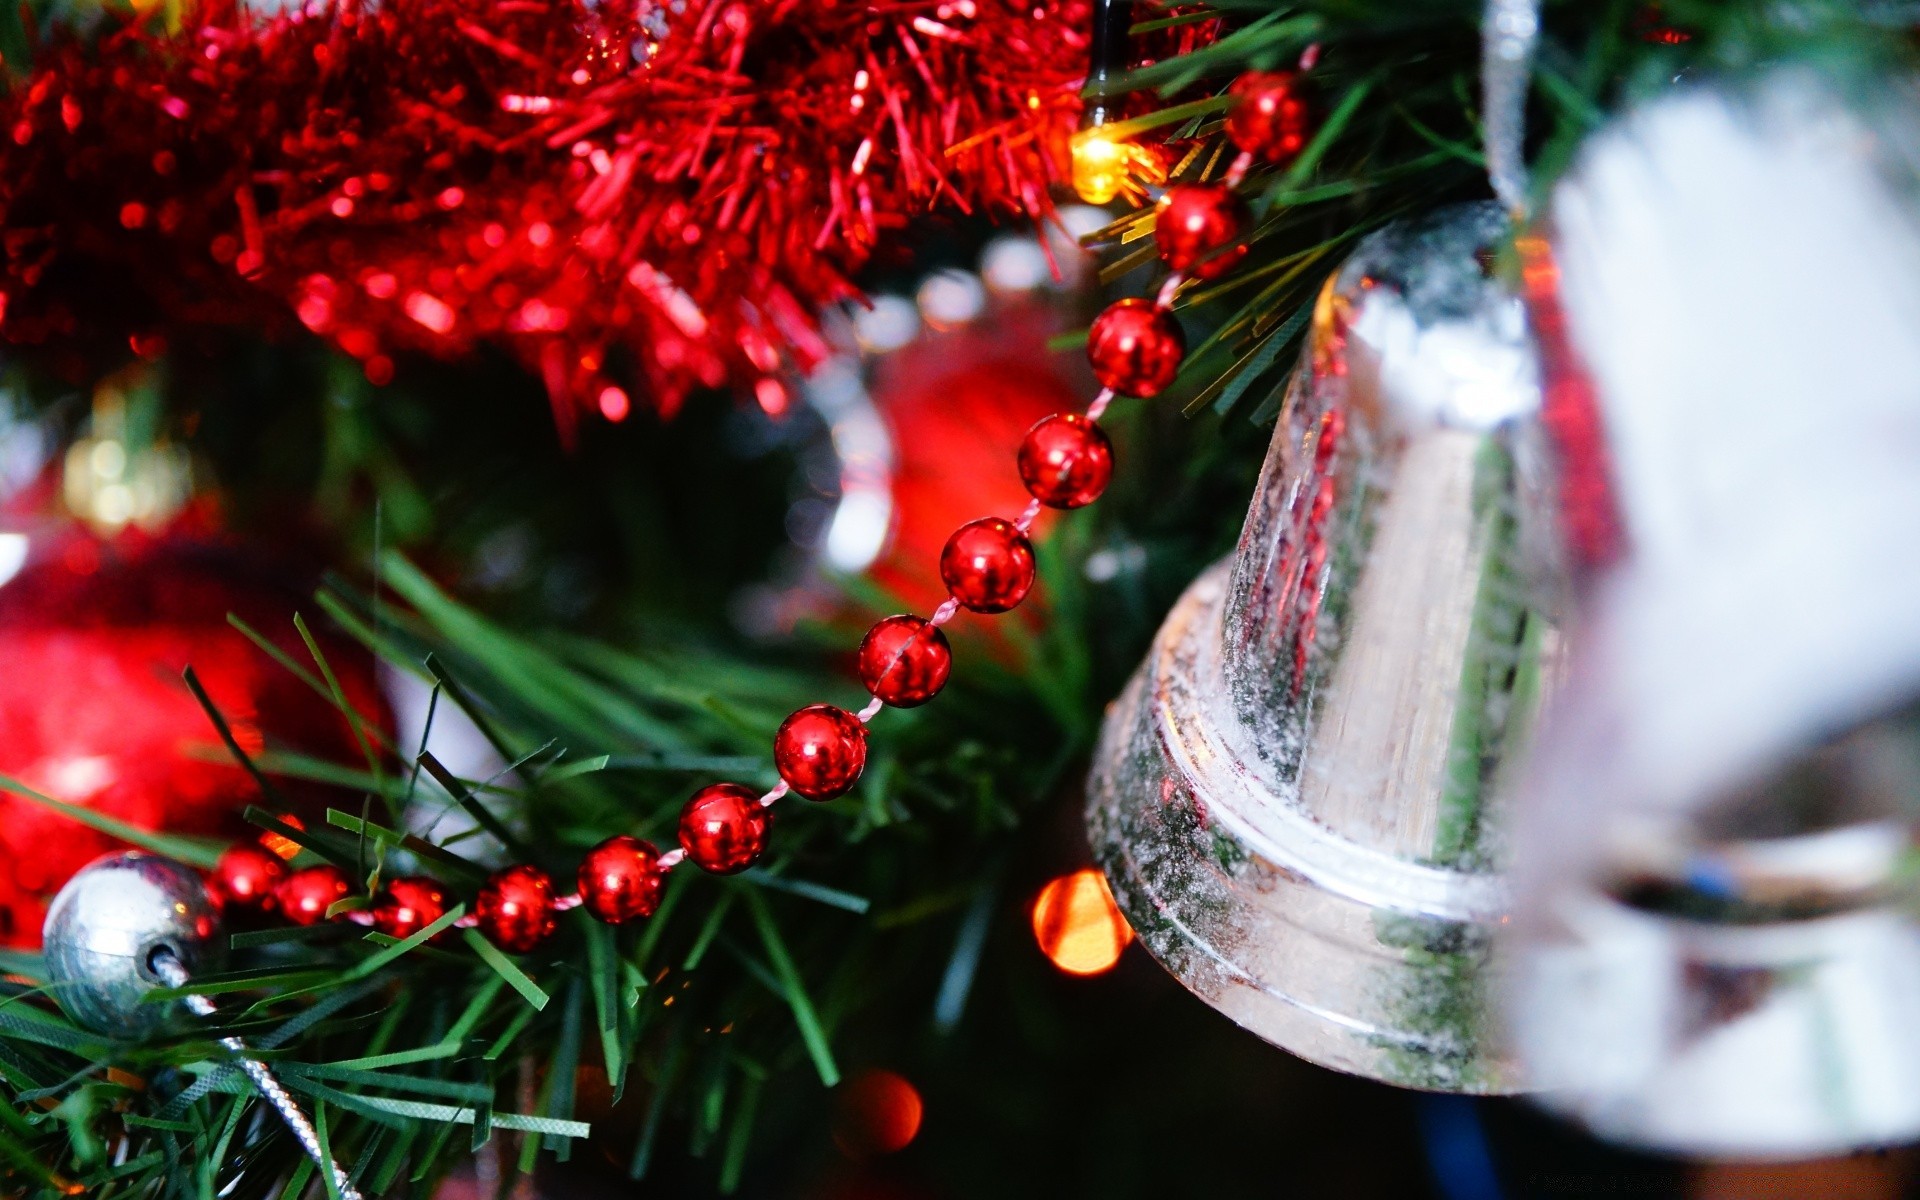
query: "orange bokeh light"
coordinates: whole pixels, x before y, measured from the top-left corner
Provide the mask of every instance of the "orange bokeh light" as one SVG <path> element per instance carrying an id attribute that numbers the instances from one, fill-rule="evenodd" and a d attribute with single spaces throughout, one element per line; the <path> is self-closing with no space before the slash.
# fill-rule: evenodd
<path id="1" fill-rule="evenodd" d="M 893 1072 L 880 1069 L 863 1070 L 842 1085 L 837 1097 L 833 1139 L 845 1153 L 857 1160 L 896 1152 L 912 1142 L 921 1126 L 924 1105 L 918 1092 L 908 1080 Z"/>
<path id="2" fill-rule="evenodd" d="M 283 860 L 290 860 L 299 854 L 302 848 L 298 843 L 277 832 L 270 830 L 261 835 L 259 839 L 260 844 Z M 280 821 L 296 830 L 305 831 L 305 824 L 298 816 L 288 813 L 277 814 Z"/>
<path id="3" fill-rule="evenodd" d="M 1038 946 L 1061 971 L 1076 975 L 1095 975 L 1111 969 L 1135 935 L 1114 902 L 1101 872 L 1088 868 L 1052 880 L 1038 894 L 1032 908 L 1032 925 Z"/>

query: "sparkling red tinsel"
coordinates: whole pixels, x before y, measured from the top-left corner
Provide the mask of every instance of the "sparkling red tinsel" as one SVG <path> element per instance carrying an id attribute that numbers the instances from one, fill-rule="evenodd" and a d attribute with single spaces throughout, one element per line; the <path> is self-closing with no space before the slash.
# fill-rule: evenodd
<path id="1" fill-rule="evenodd" d="M 82 370 L 119 346 L 150 356 L 198 325 L 306 325 L 361 361 L 375 383 L 391 377 L 397 352 L 456 356 L 484 342 L 503 346 L 544 380 L 563 432 L 592 409 L 617 418 L 637 399 L 670 411 L 691 388 L 769 379 L 822 353 L 812 314 L 854 293 L 848 278 L 886 233 L 932 207 L 1041 216 L 1062 164 L 1086 61 L 1087 0 L 609 0 L 334 0 L 261 17 L 225 0 L 206 0 L 172 36 L 134 23 L 88 43 L 66 36 L 39 48 L 32 75 L 0 103 L 0 338 L 44 345 Z"/>

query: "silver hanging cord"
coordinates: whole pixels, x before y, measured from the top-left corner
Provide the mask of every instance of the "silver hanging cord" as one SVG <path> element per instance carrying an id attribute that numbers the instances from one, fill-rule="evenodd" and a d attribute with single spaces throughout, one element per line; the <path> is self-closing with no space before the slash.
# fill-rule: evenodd
<path id="1" fill-rule="evenodd" d="M 279 1114 L 309 1157 L 320 1170 L 330 1173 L 341 1200 L 363 1200 L 344 1171 L 323 1152 L 317 1131 L 307 1116 L 266 1064 L 252 1056 L 245 1042 L 239 1037 L 229 1036 L 218 1039 L 234 1056 L 237 1064 L 247 1075 L 264 1098 Z M 183 964 L 169 951 L 162 949 L 155 952 L 151 962 L 152 971 L 170 988 L 187 987 L 190 978 Z M 185 1005 L 198 1016 L 209 1017 L 215 1013 L 215 1005 L 205 996 L 189 995 L 184 998 Z"/>
<path id="2" fill-rule="evenodd" d="M 1482 96 L 1486 166 L 1494 195 L 1518 223 L 1530 214 L 1529 181 L 1524 155 L 1525 115 L 1533 58 L 1538 39 L 1540 0 L 1488 0 L 1483 22 Z"/>

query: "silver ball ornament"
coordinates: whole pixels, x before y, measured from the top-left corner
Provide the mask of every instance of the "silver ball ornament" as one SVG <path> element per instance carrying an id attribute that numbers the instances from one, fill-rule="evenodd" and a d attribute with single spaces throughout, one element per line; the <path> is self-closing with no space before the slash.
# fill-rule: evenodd
<path id="1" fill-rule="evenodd" d="M 177 862 L 136 850 L 102 856 L 76 873 L 53 899 L 43 929 L 44 957 L 56 999 L 73 1019 L 100 1032 L 135 1038 L 155 1031 L 176 1010 L 174 1005 L 143 1002 L 148 993 L 165 985 L 152 964 L 157 951 L 167 950 L 193 975 L 217 958 L 218 917 L 197 874 Z"/>

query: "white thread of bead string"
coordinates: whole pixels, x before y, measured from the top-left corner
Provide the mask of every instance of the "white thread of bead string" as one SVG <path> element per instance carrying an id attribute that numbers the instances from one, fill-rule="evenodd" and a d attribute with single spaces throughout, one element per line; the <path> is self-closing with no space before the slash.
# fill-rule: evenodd
<path id="1" fill-rule="evenodd" d="M 1255 162 L 1255 157 L 1251 151 L 1241 151 L 1230 165 L 1223 179 L 1224 186 L 1230 189 L 1237 188 L 1244 180 L 1246 175 Z"/>

